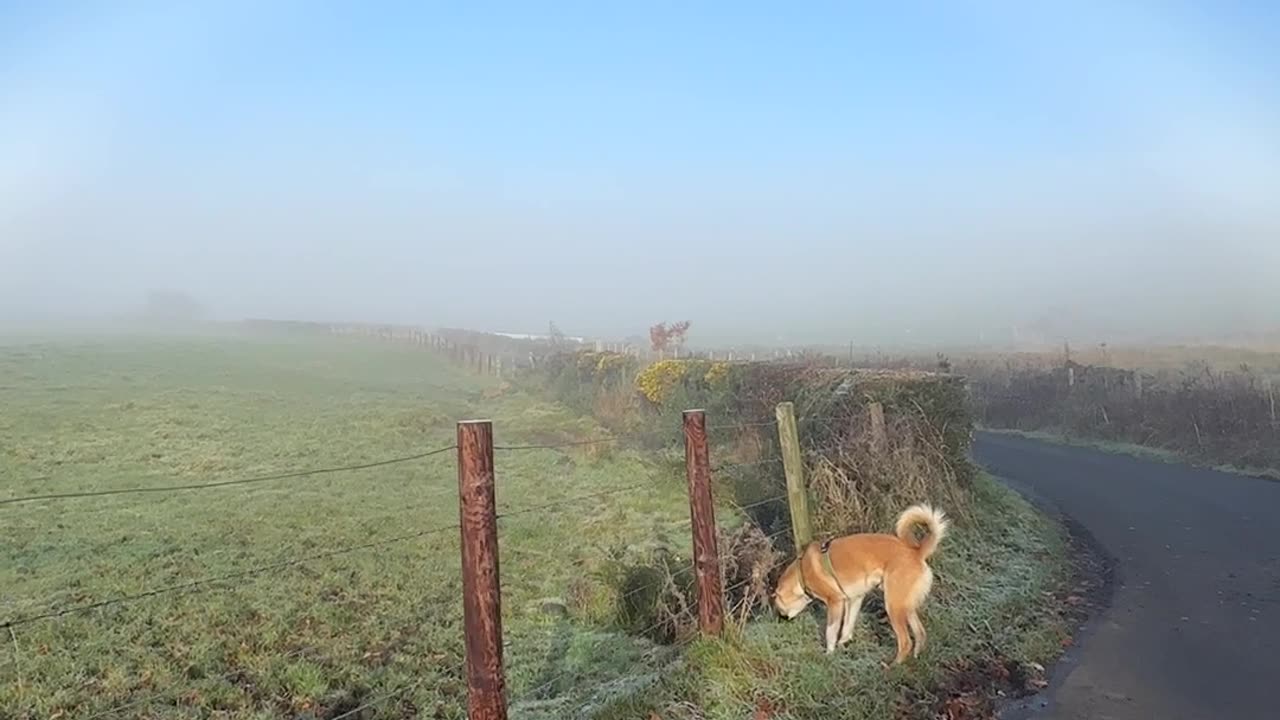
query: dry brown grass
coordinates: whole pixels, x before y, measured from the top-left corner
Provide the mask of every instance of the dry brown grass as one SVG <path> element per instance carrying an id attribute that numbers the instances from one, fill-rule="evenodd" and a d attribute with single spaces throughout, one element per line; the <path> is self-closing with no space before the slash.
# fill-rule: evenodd
<path id="1" fill-rule="evenodd" d="M 901 511 L 912 504 L 926 502 L 945 509 L 950 515 L 963 517 L 967 514 L 968 494 L 963 490 L 961 478 L 944 451 L 941 434 L 929 424 L 910 417 L 898 417 L 887 420 L 885 443 L 878 448 L 869 423 L 856 425 L 841 435 L 836 446 L 808 456 L 808 485 L 815 500 L 814 521 L 819 533 L 833 535 L 861 532 L 882 532 L 889 528 Z"/>

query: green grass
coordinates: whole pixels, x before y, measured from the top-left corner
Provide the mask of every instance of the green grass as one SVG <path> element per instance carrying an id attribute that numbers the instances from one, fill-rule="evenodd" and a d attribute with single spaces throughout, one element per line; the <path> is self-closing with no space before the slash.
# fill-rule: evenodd
<path id="1" fill-rule="evenodd" d="M 1196 458 L 1171 450 L 1124 442 L 1086 438 L 1053 431 L 1034 431 L 998 428 L 982 428 L 987 432 L 1009 435 L 1056 444 L 1093 449 L 1114 454 L 1120 454 L 1147 460 L 1172 464 L 1179 463 L 1197 465 L 1203 465 Z M 1227 473 L 1280 480 L 1280 470 L 1266 468 L 1240 467 L 1228 464 L 1213 464 L 1212 469 Z"/>
<path id="2" fill-rule="evenodd" d="M 454 457 L 445 455 L 366 470 L 190 492 L 72 499 L 0 506 L 0 621 L 437 528 L 440 532 L 219 584 L 17 626 L 0 651 L 0 718 L 221 718 L 328 717 L 370 702 L 362 718 L 463 718 L 461 606 Z M 588 445 L 578 449 L 499 452 L 496 464 L 500 521 L 506 657 L 513 718 L 636 718 L 655 710 L 663 717 L 743 718 L 764 698 L 783 718 L 882 718 L 919 707 L 959 663 L 994 655 L 1043 663 L 1060 647 L 1063 624 L 1043 598 L 1065 575 L 1063 535 L 1025 503 L 987 478 L 978 482 L 972 518 L 959 524 L 936 558 L 937 584 L 925 618 L 931 633 L 930 653 L 907 669 L 880 670 L 893 644 L 884 620 L 865 612 L 854 642 L 834 657 L 822 655 L 817 620 L 808 616 L 786 623 L 764 615 L 722 641 L 700 641 L 684 649 L 661 647 L 620 630 L 614 579 L 619 561 L 665 545 L 688 556 L 687 506 L 682 468 L 667 455 Z M 112 337 L 0 343 L 0 499 L 30 494 L 209 482 L 278 471 L 362 463 L 452 444 L 455 420 L 492 417 L 498 444 L 539 443 L 594 437 L 603 430 L 562 406 L 450 367 L 421 350 L 365 341 Z M 608 490 L 616 493 L 530 512 L 519 511 Z M 741 520 L 721 507 L 723 525 Z"/>
<path id="3" fill-rule="evenodd" d="M 563 408 L 461 373 L 420 350 L 334 341 L 118 338 L 0 345 L 0 496 L 206 482 L 285 470 L 362 463 L 452 444 L 454 420 L 492 417 L 498 444 L 590 437 L 599 429 Z M 368 712 L 396 718 L 412 707 L 431 717 L 462 718 L 462 634 L 457 530 L 332 557 L 186 594 L 172 594 L 16 627 L 0 656 L 0 718 L 88 717 L 126 703 L 140 703 L 114 716 L 245 718 L 333 714 L 390 692 L 413 687 Z M 0 506 L 5 551 L 0 562 L 0 620 L 81 604 L 457 523 L 456 474 L 452 452 L 425 460 L 353 472 L 191 492 L 101 497 Z M 607 621 L 609 587 L 592 574 L 610 548 L 649 542 L 663 535 L 678 546 L 688 512 L 682 476 L 672 465 L 649 461 L 632 452 L 591 449 L 500 453 L 496 460 L 498 509 L 507 512 L 640 483 L 645 487 L 501 521 L 508 665 L 514 697 L 581 659 L 557 648 L 600 637 L 629 674 L 654 663 L 651 645 L 608 630 L 606 623 L 560 623 L 540 609 L 541 598 L 562 597 L 577 577 L 576 601 Z"/>
<path id="4" fill-rule="evenodd" d="M 701 708 L 700 718 L 749 718 L 757 708 L 770 708 L 768 717 L 781 719 L 931 717 L 936 694 L 959 673 L 978 670 L 985 661 L 997 660 L 1017 666 L 1048 663 L 1060 654 L 1069 629 L 1052 594 L 1059 593 L 1071 575 L 1065 533 L 1026 502 L 988 476 L 980 476 L 975 491 L 973 518 L 957 523 L 932 562 L 936 573 L 934 591 L 922 614 L 929 632 L 929 650 L 919 659 L 886 671 L 881 665 L 894 655 L 894 639 L 882 612 L 866 607 L 851 643 L 830 656 L 825 655 L 820 638 L 823 610 L 818 606 L 791 622 L 771 617 L 757 619 L 728 641 L 697 643 L 687 657 L 684 671 L 670 675 L 661 685 L 599 717 L 618 718 L 646 717 L 642 712 L 656 712 L 662 717 L 678 717 L 685 702 Z"/>

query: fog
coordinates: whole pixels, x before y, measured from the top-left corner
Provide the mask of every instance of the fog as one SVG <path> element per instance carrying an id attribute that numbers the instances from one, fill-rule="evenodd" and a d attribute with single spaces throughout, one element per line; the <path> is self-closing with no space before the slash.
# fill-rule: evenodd
<path id="1" fill-rule="evenodd" d="M 320 10 L 309 3 L 108 4 L 76 9 L 34 3 L 0 9 L 0 321 L 101 318 L 132 312 L 151 289 L 176 289 L 198 298 L 214 316 L 413 323 L 510 332 L 540 332 L 550 321 L 574 335 L 625 337 L 663 320 L 690 319 L 692 343 L 986 344 L 1214 339 L 1280 329 L 1280 12 L 1264 4 L 1062 3 L 1056 10 L 982 1 L 946 9 L 764 11 L 740 7 L 525 10 L 518 6 Z"/>

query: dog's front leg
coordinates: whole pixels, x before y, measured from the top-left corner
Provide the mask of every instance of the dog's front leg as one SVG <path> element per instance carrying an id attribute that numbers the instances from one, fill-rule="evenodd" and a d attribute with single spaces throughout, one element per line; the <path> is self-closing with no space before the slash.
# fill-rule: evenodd
<path id="1" fill-rule="evenodd" d="M 846 606 L 842 599 L 827 604 L 826 640 L 826 650 L 828 654 L 833 653 L 842 630 Z"/>

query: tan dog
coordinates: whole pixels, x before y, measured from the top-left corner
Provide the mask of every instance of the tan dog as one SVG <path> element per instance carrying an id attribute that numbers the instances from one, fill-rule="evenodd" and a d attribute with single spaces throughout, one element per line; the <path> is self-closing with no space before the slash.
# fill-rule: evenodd
<path id="1" fill-rule="evenodd" d="M 865 594 L 883 582 L 886 610 L 898 643 L 894 664 L 902 663 L 909 653 L 917 657 L 926 645 L 926 632 L 917 612 L 932 588 L 933 573 L 926 562 L 946 534 L 948 523 L 945 514 L 927 505 L 916 505 L 903 512 L 896 521 L 895 534 L 857 534 L 808 545 L 797 559 L 785 569 L 777 585 L 773 602 L 779 613 L 790 619 L 799 614 L 816 598 L 827 607 L 826 652 L 833 652 L 838 641 L 841 646 L 850 640 Z M 917 539 L 916 526 L 924 526 L 926 533 Z M 914 652 L 911 639 L 908 629 L 914 637 Z"/>

